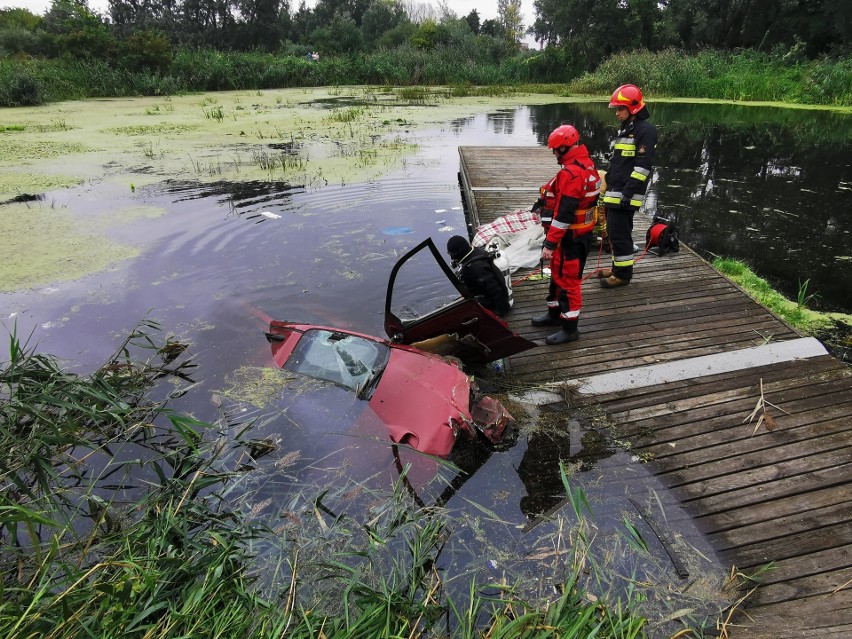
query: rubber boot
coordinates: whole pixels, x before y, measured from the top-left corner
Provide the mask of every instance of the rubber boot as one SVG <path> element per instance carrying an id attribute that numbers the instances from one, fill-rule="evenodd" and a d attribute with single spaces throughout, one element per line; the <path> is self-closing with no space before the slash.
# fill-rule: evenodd
<path id="1" fill-rule="evenodd" d="M 614 275 L 610 275 L 609 277 L 603 278 L 599 280 L 600 284 L 602 288 L 614 288 L 623 286 L 627 286 L 630 282 L 630 280 L 622 279 Z"/>
<path id="2" fill-rule="evenodd" d="M 580 335 L 577 326 L 577 320 L 567 321 L 563 320 L 561 330 L 547 337 L 545 341 L 547 345 L 557 345 L 572 342 L 578 340 Z"/>
<path id="3" fill-rule="evenodd" d="M 613 274 L 612 270 L 608 268 L 604 269 L 598 270 L 597 277 L 600 279 L 605 279 L 611 277 Z"/>
<path id="4" fill-rule="evenodd" d="M 558 308 L 548 308 L 547 313 L 532 318 L 531 321 L 532 326 L 540 327 L 543 326 L 555 326 L 560 324 L 560 320 L 559 309 Z"/>

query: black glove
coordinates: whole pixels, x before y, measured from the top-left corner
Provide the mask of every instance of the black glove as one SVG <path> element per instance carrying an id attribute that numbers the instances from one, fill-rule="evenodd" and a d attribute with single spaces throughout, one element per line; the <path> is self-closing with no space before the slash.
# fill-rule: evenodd
<path id="1" fill-rule="evenodd" d="M 621 198 L 620 204 L 620 208 L 625 209 L 633 208 L 631 204 L 631 198 L 627 196 Z"/>
<path id="2" fill-rule="evenodd" d="M 543 208 L 544 202 L 545 201 L 541 198 L 540 198 L 536 200 L 536 201 L 532 206 L 530 210 L 531 212 L 535 212 Z"/>

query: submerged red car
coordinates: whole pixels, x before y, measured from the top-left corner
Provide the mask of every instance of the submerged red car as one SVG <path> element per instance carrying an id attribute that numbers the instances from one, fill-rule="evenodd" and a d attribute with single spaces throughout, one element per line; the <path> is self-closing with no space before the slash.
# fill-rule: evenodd
<path id="1" fill-rule="evenodd" d="M 463 371 L 459 363 L 476 366 L 531 348 L 535 344 L 513 333 L 505 322 L 484 308 L 465 290 L 429 238 L 400 258 L 390 275 L 385 312 L 385 329 L 390 340 L 336 328 L 280 321 L 272 321 L 267 334 L 275 363 L 291 374 L 308 377 L 339 388 L 334 401 L 357 429 L 369 434 L 380 423 L 393 443 L 408 445 L 421 452 L 441 456 L 449 455 L 460 433 L 474 438 L 479 431 L 494 442 L 499 439 L 510 417 L 499 403 L 489 397 L 480 395 L 471 377 Z M 408 304 L 403 304 L 410 319 L 400 319 L 401 311 L 394 312 L 393 291 L 401 269 L 430 254 L 451 285 L 456 299 L 424 314 L 419 314 Z"/>

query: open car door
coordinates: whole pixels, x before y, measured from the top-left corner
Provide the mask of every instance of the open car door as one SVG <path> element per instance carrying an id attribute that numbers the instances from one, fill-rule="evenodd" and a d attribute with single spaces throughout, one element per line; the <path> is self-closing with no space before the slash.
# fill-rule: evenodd
<path id="1" fill-rule="evenodd" d="M 504 321 L 480 305 L 467 291 L 438 251 L 431 239 L 427 238 L 400 258 L 391 271 L 386 297 L 384 329 L 391 340 L 442 355 L 452 355 L 469 365 L 479 365 L 533 348 L 536 344 L 513 332 Z"/>

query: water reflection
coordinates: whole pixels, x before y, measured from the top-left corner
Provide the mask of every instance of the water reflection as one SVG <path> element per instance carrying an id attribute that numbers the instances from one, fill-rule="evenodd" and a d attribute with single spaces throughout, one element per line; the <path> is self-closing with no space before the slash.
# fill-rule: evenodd
<path id="1" fill-rule="evenodd" d="M 852 235 L 852 114 L 830 111 L 714 104 L 661 104 L 650 104 L 652 119 L 660 133 L 654 181 L 648 211 L 678 220 L 681 239 L 706 257 L 721 256 L 743 260 L 788 297 L 796 300 L 800 283 L 810 279 L 809 292 L 817 292 L 811 307 L 851 313 L 852 269 L 848 268 Z M 605 167 L 609 142 L 616 129 L 614 117 L 604 104 L 531 106 L 532 127 L 542 145 L 550 131 L 562 122 L 574 122 L 594 157 Z"/>
<path id="2" fill-rule="evenodd" d="M 617 448 L 599 431 L 573 417 L 564 416 L 560 419 L 552 420 L 554 429 L 533 433 L 529 438 L 526 452 L 518 467 L 517 472 L 525 487 L 527 494 L 520 499 L 519 506 L 528 519 L 534 520 L 563 504 L 566 495 L 561 473 L 561 463 L 578 472 L 594 469 L 598 462 L 615 454 Z"/>

